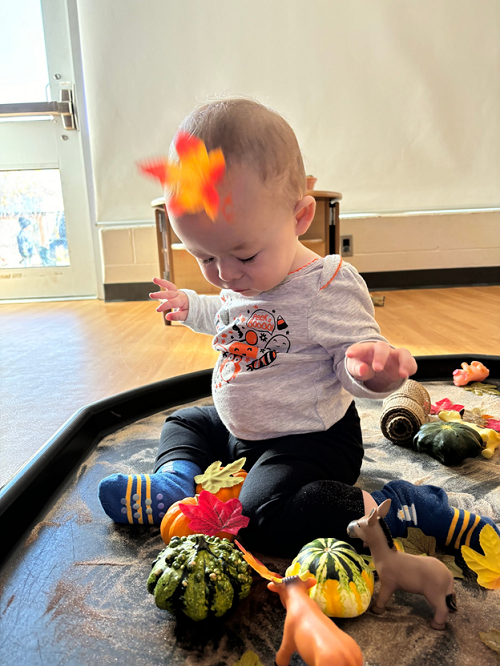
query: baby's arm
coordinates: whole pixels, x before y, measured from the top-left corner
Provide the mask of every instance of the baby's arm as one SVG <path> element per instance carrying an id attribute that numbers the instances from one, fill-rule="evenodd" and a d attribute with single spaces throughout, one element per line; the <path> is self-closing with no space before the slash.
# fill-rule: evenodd
<path id="1" fill-rule="evenodd" d="M 396 381 L 407 378 L 416 372 L 417 368 L 416 361 L 408 350 L 404 348 L 393 348 L 386 342 L 376 341 L 354 343 L 346 351 L 346 367 L 350 375 L 358 381 L 362 381 L 368 389 L 377 392 L 384 392 Z"/>
<path id="2" fill-rule="evenodd" d="M 398 388 L 417 368 L 415 361 L 406 349 L 393 349 L 381 333 L 374 316 L 374 308 L 366 284 L 354 267 L 344 262 L 335 272 L 335 266 L 325 265 L 328 269 L 322 276 L 322 287 L 310 308 L 310 329 L 314 339 L 328 351 L 332 358 L 334 373 L 347 391 L 356 397 L 384 398 Z"/>
<path id="3" fill-rule="evenodd" d="M 185 321 L 189 313 L 189 301 L 188 297 L 183 291 L 179 291 L 175 284 L 163 279 L 154 278 L 152 282 L 163 288 L 161 291 L 150 293 L 151 299 L 158 299 L 163 301 L 157 308 L 157 312 L 163 312 L 171 309 L 175 311 L 166 313 L 165 318 L 170 321 Z"/>

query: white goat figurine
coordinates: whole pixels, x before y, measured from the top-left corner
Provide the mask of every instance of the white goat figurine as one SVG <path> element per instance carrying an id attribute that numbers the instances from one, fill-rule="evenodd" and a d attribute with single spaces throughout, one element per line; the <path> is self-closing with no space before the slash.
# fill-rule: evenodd
<path id="1" fill-rule="evenodd" d="M 399 589 L 413 593 L 422 594 L 434 609 L 434 617 L 430 624 L 434 629 L 441 630 L 445 629 L 449 611 L 457 611 L 453 576 L 443 563 L 434 557 L 417 556 L 398 551 L 394 545 L 388 528 L 383 519 L 390 508 L 391 500 L 387 499 L 367 516 L 348 524 L 347 533 L 352 538 L 361 538 L 370 549 L 375 567 L 381 584 L 377 600 L 371 610 L 378 614 L 383 613 L 388 602 L 394 592 Z"/>

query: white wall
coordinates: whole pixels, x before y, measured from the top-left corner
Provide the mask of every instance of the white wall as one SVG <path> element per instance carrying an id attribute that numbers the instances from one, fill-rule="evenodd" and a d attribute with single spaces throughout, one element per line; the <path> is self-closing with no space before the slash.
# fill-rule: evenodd
<path id="1" fill-rule="evenodd" d="M 459 268 L 491 266 L 500 266 L 500 211 L 496 212 L 477 211 L 466 213 L 411 214 L 374 215 L 367 217 L 348 217 L 341 220 L 341 235 L 353 235 L 354 257 L 346 259 L 362 273 L 386 271 L 404 271 L 426 269 Z"/>
<path id="2" fill-rule="evenodd" d="M 317 188 L 343 192 L 341 213 L 483 208 L 500 206 L 500 2 L 494 0 L 252 0 L 79 0 L 79 7 L 98 222 L 124 224 L 153 219 L 150 200 L 162 194 L 154 184 L 138 175 L 135 161 L 166 153 L 177 124 L 195 105 L 211 97 L 236 94 L 252 96 L 282 112 L 296 130 L 306 161 L 306 169 L 318 177 Z M 498 216 L 489 247 L 500 248 Z M 389 226 L 391 242 L 409 228 Z M 377 218 L 377 232 L 384 237 L 385 218 Z M 419 230 L 414 226 L 415 244 L 420 244 Z M 491 265 L 491 253 L 487 254 L 482 265 Z M 419 265 L 428 267 L 424 250 Z M 475 241 L 472 233 L 465 241 L 468 246 Z"/>

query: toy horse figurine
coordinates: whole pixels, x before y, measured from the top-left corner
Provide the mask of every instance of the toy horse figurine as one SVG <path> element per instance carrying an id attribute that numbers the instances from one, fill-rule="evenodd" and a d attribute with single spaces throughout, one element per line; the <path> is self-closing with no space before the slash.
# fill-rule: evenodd
<path id="1" fill-rule="evenodd" d="M 398 551 L 394 545 L 387 525 L 383 520 L 390 508 L 391 500 L 387 499 L 367 516 L 348 524 L 347 532 L 350 538 L 361 538 L 370 549 L 381 586 L 377 600 L 371 611 L 380 614 L 384 612 L 387 603 L 394 592 L 399 589 L 423 595 L 433 607 L 435 613 L 431 625 L 434 629 L 444 630 L 449 611 L 457 611 L 453 576 L 443 563 L 434 557 L 417 556 Z"/>
<path id="2" fill-rule="evenodd" d="M 319 606 L 308 594 L 308 589 L 316 584 L 316 579 L 307 572 L 296 576 L 292 576 L 281 579 L 275 578 L 267 585 L 270 590 L 279 594 L 283 605 L 287 610 L 282 643 L 276 655 L 275 666 L 288 666 L 293 653 L 297 651 L 307 666 L 363 666 L 363 657 L 358 644 L 323 613 Z"/>

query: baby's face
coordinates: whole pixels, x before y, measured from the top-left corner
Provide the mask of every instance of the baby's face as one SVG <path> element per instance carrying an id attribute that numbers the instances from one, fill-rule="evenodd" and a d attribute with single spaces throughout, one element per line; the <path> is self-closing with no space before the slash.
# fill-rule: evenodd
<path id="1" fill-rule="evenodd" d="M 234 166 L 229 170 L 219 191 L 221 205 L 214 224 L 205 213 L 177 217 L 169 216 L 173 230 L 182 241 L 190 253 L 197 259 L 204 277 L 212 284 L 222 289 L 227 288 L 247 296 L 252 296 L 271 289 L 281 283 L 288 273 L 296 268 L 294 261 L 300 246 L 296 232 L 296 223 L 293 207 L 286 203 L 285 197 L 279 196 L 269 187 L 263 184 L 254 170 L 246 166 Z"/>

